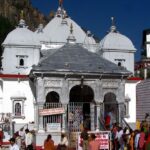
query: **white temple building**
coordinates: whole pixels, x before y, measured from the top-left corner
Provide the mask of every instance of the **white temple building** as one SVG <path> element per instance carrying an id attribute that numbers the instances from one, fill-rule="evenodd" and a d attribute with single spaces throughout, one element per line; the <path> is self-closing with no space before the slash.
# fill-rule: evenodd
<path id="1" fill-rule="evenodd" d="M 37 130 L 37 133 L 42 134 L 46 132 L 50 123 L 54 123 L 60 126 L 60 130 L 69 130 L 79 131 L 79 124 L 89 118 L 91 122 L 88 127 L 91 130 L 101 129 L 100 128 L 99 118 L 107 112 L 113 109 L 114 117 L 116 122 L 122 123 L 122 118 L 129 118 L 125 120 L 134 126 L 136 121 L 136 110 L 135 105 L 136 101 L 134 92 L 135 92 L 137 81 L 135 81 L 131 86 L 131 81 L 127 81 L 128 77 L 134 74 L 134 55 L 136 49 L 130 39 L 124 35 L 118 32 L 114 23 L 113 22 L 109 33 L 97 44 L 95 40 L 90 32 L 85 32 L 76 22 L 72 20 L 62 6 L 60 5 L 54 17 L 44 28 L 41 23 L 35 33 L 29 30 L 26 25 L 25 20 L 21 19 L 17 28 L 10 32 L 7 36 L 2 45 L 4 49 L 2 57 L 2 70 L 0 76 L 0 122 L 3 123 L 5 118 L 9 115 L 9 121 L 13 123 L 13 130 L 16 131 L 23 127 L 28 127 Z M 76 112 L 75 108 L 76 108 L 83 113 L 82 118 L 76 117 L 77 124 L 69 123 L 69 112 Z M 51 108 L 60 109 L 54 115 L 48 116 L 48 114 L 44 115 L 42 114 L 47 113 L 45 109 L 53 109 Z M 76 104 L 80 102 L 80 106 Z M 49 122 L 51 118 L 53 121 Z"/>

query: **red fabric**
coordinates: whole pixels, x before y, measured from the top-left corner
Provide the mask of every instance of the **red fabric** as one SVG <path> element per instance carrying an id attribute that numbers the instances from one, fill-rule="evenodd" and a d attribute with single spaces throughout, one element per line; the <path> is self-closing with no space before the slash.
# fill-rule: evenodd
<path id="1" fill-rule="evenodd" d="M 0 131 L 0 145 L 4 144 L 3 143 L 3 131 Z"/>
<path id="2" fill-rule="evenodd" d="M 110 122 L 111 118 L 108 114 L 105 118 L 105 125 L 110 125 Z"/>
<path id="3" fill-rule="evenodd" d="M 139 148 L 141 148 L 139 149 L 144 148 L 145 135 L 145 133 L 143 132 L 140 133 L 139 144 Z"/>

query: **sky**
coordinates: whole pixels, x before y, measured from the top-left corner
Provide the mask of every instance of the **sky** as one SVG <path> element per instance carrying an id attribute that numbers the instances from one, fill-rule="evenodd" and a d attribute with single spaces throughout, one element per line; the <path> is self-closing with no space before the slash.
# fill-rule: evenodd
<path id="1" fill-rule="evenodd" d="M 122 34 L 126 36 L 132 41 L 134 45 L 137 50 L 135 56 L 135 60 L 138 61 L 141 59 L 142 43 L 142 34 L 143 30 L 150 28 L 150 0 L 63 0 L 63 6 L 64 8 L 67 12 L 70 17 L 79 25 L 84 28 L 89 30 L 94 34 L 101 40 L 107 33 L 108 32 L 111 25 L 111 19 L 112 15 L 115 19 L 115 23 L 118 31 Z M 31 0 L 33 7 L 37 8 L 39 10 L 46 15 L 47 15 L 51 12 L 49 11 L 56 11 L 58 7 L 58 0 Z"/>

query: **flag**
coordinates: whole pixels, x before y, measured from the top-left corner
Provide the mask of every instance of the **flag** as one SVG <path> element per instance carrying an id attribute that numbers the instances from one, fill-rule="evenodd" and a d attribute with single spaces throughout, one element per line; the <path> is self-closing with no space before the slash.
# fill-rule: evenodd
<path id="1" fill-rule="evenodd" d="M 59 0 L 59 5 L 61 6 L 63 2 L 63 0 Z"/>

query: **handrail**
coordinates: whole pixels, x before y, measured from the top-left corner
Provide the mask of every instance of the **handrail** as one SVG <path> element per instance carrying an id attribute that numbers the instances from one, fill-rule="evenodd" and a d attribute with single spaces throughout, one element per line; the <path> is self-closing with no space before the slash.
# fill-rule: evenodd
<path id="1" fill-rule="evenodd" d="M 132 129 L 129 124 L 128 124 L 124 118 L 122 118 L 122 120 L 127 127 L 131 130 L 132 130 Z"/>
<path id="2" fill-rule="evenodd" d="M 28 130 L 28 123 L 24 124 L 19 130 L 19 131 L 23 128 L 24 130 L 25 126 L 26 126 Z"/>

